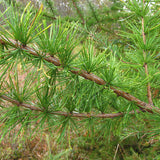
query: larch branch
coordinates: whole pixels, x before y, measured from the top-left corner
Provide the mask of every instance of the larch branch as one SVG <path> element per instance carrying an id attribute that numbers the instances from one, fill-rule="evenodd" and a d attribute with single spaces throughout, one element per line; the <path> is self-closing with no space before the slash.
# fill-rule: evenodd
<path id="1" fill-rule="evenodd" d="M 126 92 L 119 90 L 113 87 L 110 87 L 110 89 L 114 91 L 115 94 L 117 94 L 117 96 L 120 96 L 126 99 L 135 103 L 140 109 L 144 109 L 148 112 L 152 113 L 153 111 L 158 112 L 160 112 L 160 109 L 156 107 L 151 104 L 145 103 L 147 102 L 142 101 Z M 97 76 L 91 73 L 86 72 L 85 70 L 81 70 L 78 68 L 71 68 L 73 69 L 69 71 L 73 73 L 74 74 L 79 75 L 83 77 L 88 80 L 94 81 L 96 83 L 100 85 L 106 85 L 106 82 L 104 80 Z M 37 57 L 39 57 L 39 56 L 36 51 L 32 48 L 28 46 L 25 46 L 21 45 L 16 41 L 12 39 L 7 39 L 3 37 L 0 38 L 0 43 L 6 43 L 13 46 L 19 47 L 24 50 L 28 51 L 31 55 L 33 55 Z M 44 59 L 49 62 L 54 64 L 56 66 L 61 66 L 60 60 L 58 58 L 47 55 Z"/>
<path id="2" fill-rule="evenodd" d="M 50 112 L 50 114 L 58 115 L 68 117 L 68 116 L 72 117 L 87 118 L 95 117 L 96 118 L 114 118 L 123 116 L 127 113 L 121 113 L 123 112 L 118 113 L 114 113 L 106 114 L 105 113 L 101 114 L 91 114 L 87 113 L 89 114 L 83 113 L 71 113 L 60 111 L 56 111 L 54 112 Z M 9 97 L 5 95 L 0 95 L 0 98 L 4 100 L 9 102 L 18 106 L 21 106 L 31 110 L 43 112 L 43 110 L 42 109 L 26 103 L 20 103 L 20 102 Z M 134 115 L 136 113 L 134 112 L 139 113 L 141 112 L 138 110 L 134 111 L 129 112 L 130 115 Z"/>
<path id="3" fill-rule="evenodd" d="M 148 101 L 150 105 L 153 105 L 152 97 L 151 93 L 151 89 L 150 82 L 148 82 L 147 89 L 147 93 Z M 142 17 L 142 30 L 143 42 L 145 46 L 146 44 L 146 38 L 144 28 L 144 17 Z M 144 63 L 145 73 L 147 77 L 149 76 L 148 67 L 147 63 Z M 146 59 L 146 53 L 144 49 L 143 52 L 144 59 Z M 143 8 L 144 6 L 145 1 L 143 0 Z"/>

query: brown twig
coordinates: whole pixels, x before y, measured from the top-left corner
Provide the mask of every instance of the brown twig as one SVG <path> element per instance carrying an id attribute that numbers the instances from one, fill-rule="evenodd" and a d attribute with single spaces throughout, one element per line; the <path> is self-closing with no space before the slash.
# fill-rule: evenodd
<path id="1" fill-rule="evenodd" d="M 98 118 L 114 118 L 118 117 L 123 116 L 126 114 L 124 113 L 119 113 L 103 114 L 105 113 L 101 114 L 91 114 L 87 113 L 89 114 L 83 113 L 69 113 L 61 111 L 57 111 L 53 112 L 50 112 L 50 114 L 58 115 L 67 117 L 69 116 L 74 117 L 85 118 L 89 118 L 93 117 Z M 4 100 L 9 102 L 18 106 L 22 106 L 31 110 L 43 112 L 43 110 L 39 108 L 29 104 L 24 103 L 20 103 L 20 102 L 9 97 L 5 95 L 0 95 L 0 98 Z M 136 113 L 134 112 L 139 113 L 141 112 L 138 110 L 134 111 L 129 112 L 130 115 L 134 115 Z"/>
<path id="2" fill-rule="evenodd" d="M 9 102 L 13 104 L 16 104 L 18 106 L 22 106 L 31 110 L 40 111 L 42 111 L 40 108 L 33 106 L 30 105 L 25 103 L 20 103 L 20 102 L 9 97 L 5 95 L 0 95 L 0 98 Z"/>
<path id="3" fill-rule="evenodd" d="M 73 5 L 77 11 L 78 14 L 82 21 L 83 26 L 85 23 L 84 17 L 83 16 L 79 8 L 78 8 L 75 0 L 72 0 Z"/>
<path id="4" fill-rule="evenodd" d="M 159 108 L 156 107 L 152 105 L 142 101 L 126 92 L 119 90 L 113 87 L 110 87 L 110 89 L 114 91 L 117 95 L 122 97 L 126 99 L 135 103 L 140 109 L 144 109 L 148 112 L 152 113 L 153 111 L 160 112 Z M 97 76 L 91 73 L 89 73 L 83 70 L 77 69 L 79 68 L 71 68 L 73 69 L 69 71 L 73 73 L 81 76 L 88 80 L 94 81 L 96 83 L 100 85 L 106 85 L 106 82 L 104 80 Z M 3 37 L 1 38 L 0 39 L 0 43 L 2 40 L 3 44 L 4 42 L 9 44 L 10 45 L 18 47 L 21 47 L 21 49 L 29 51 L 29 53 L 37 57 L 39 57 L 39 56 L 36 51 L 32 48 L 28 46 L 23 46 L 19 44 L 21 43 L 16 43 L 18 42 L 12 39 L 9 39 L 9 40 Z M 49 62 L 54 64 L 56 66 L 61 66 L 60 60 L 58 58 L 47 55 L 44 59 Z"/>
<path id="5" fill-rule="evenodd" d="M 152 97 L 151 93 L 151 89 L 150 82 L 148 82 L 147 89 L 147 91 L 148 101 L 150 105 L 153 105 Z M 146 38 L 144 28 L 144 17 L 142 17 L 142 33 L 144 46 L 146 43 Z M 149 76 L 148 68 L 147 63 L 144 63 L 145 72 L 147 77 Z M 143 52 L 144 59 L 146 59 L 146 53 L 144 49 Z M 144 6 L 145 1 L 143 0 L 143 8 Z"/>

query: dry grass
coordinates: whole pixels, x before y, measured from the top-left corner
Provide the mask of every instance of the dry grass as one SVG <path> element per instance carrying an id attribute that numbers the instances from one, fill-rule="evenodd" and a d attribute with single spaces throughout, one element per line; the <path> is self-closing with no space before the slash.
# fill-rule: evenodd
<path id="1" fill-rule="evenodd" d="M 74 159 L 78 160 L 89 159 L 87 153 L 88 152 L 91 152 L 91 149 L 87 148 L 86 154 L 81 145 L 79 145 L 78 139 L 77 135 L 73 132 L 71 134 L 71 138 L 73 141 L 72 146 L 72 150 L 67 152 L 69 148 L 67 135 L 66 137 L 62 143 L 57 143 L 57 138 L 59 137 L 59 133 L 57 130 L 49 132 L 46 130 L 38 132 L 38 131 L 30 137 L 30 130 L 26 129 L 27 130 L 22 130 L 18 136 L 17 135 L 18 132 L 21 126 L 17 124 L 16 128 L 6 135 L 4 139 L 1 141 L 0 146 L 0 159 L 3 160 L 31 160 L 36 160 L 51 159 L 55 156 L 62 154 L 58 159 Z M 86 138 L 86 136 L 84 133 L 83 137 Z M 4 127 L 3 123 L 2 125 L 1 123 L 1 127 Z"/>

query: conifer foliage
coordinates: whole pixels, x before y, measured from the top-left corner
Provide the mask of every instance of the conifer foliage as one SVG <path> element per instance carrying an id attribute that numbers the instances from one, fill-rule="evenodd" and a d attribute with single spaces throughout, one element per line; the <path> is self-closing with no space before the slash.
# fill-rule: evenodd
<path id="1" fill-rule="evenodd" d="M 77 22 L 62 22 L 60 18 L 48 25 L 48 24 L 42 15 L 43 5 L 41 5 L 38 11 L 34 13 L 30 2 L 24 9 L 21 15 L 14 5 L 9 7 L 1 14 L 0 45 L 1 43 L 0 58 L 0 93 L 1 105 L 0 111 L 1 113 L 0 122 L 5 124 L 3 129 L 3 133 L 1 139 L 18 124 L 21 124 L 20 132 L 23 128 L 34 126 L 33 133 L 37 129 L 42 129 L 47 126 L 48 128 L 56 127 L 60 128 L 60 135 L 59 139 L 60 141 L 69 130 L 79 131 L 81 123 L 85 123 L 88 129 L 91 133 L 95 132 L 102 133 L 98 135 L 103 135 L 114 130 L 114 135 L 118 134 L 132 122 L 143 118 L 151 121 L 154 133 L 158 134 L 159 130 L 155 124 L 159 123 L 160 103 L 159 91 L 160 87 L 160 64 L 159 60 L 160 40 L 159 36 L 160 24 L 160 10 L 151 10 L 152 4 L 148 1 L 127 0 L 122 2 L 129 17 L 122 19 L 127 30 L 118 32 L 124 45 L 123 46 L 108 44 L 107 49 L 105 45 L 105 50 L 99 50 L 95 48 L 96 39 L 89 37 L 83 45 L 81 51 L 76 50 L 81 43 L 80 24 Z"/>

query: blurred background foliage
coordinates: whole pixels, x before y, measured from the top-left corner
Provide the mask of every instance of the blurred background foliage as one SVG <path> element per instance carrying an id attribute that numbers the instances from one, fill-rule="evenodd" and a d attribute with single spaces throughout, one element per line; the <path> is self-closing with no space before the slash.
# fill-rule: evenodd
<path id="1" fill-rule="evenodd" d="M 102 33 L 99 35 L 104 36 L 104 38 L 108 37 L 110 39 L 115 43 L 118 43 L 116 39 L 118 39 L 116 33 L 122 26 L 121 20 L 128 16 L 129 13 L 124 13 L 123 8 L 124 4 L 119 0 L 31 0 L 31 1 L 34 6 L 34 10 L 38 9 L 42 2 L 44 6 L 43 15 L 48 21 L 52 22 L 56 20 L 59 16 L 63 19 L 63 21 L 77 22 L 77 21 L 82 25 L 81 27 L 81 31 L 84 31 L 84 39 L 88 36 L 93 36 L 93 38 L 98 38 L 95 33 Z M 20 9 L 24 7 L 29 1 L 30 0 L 7 0 L 5 1 L 9 4 L 14 3 Z M 99 36 L 99 40 L 103 39 Z"/>

